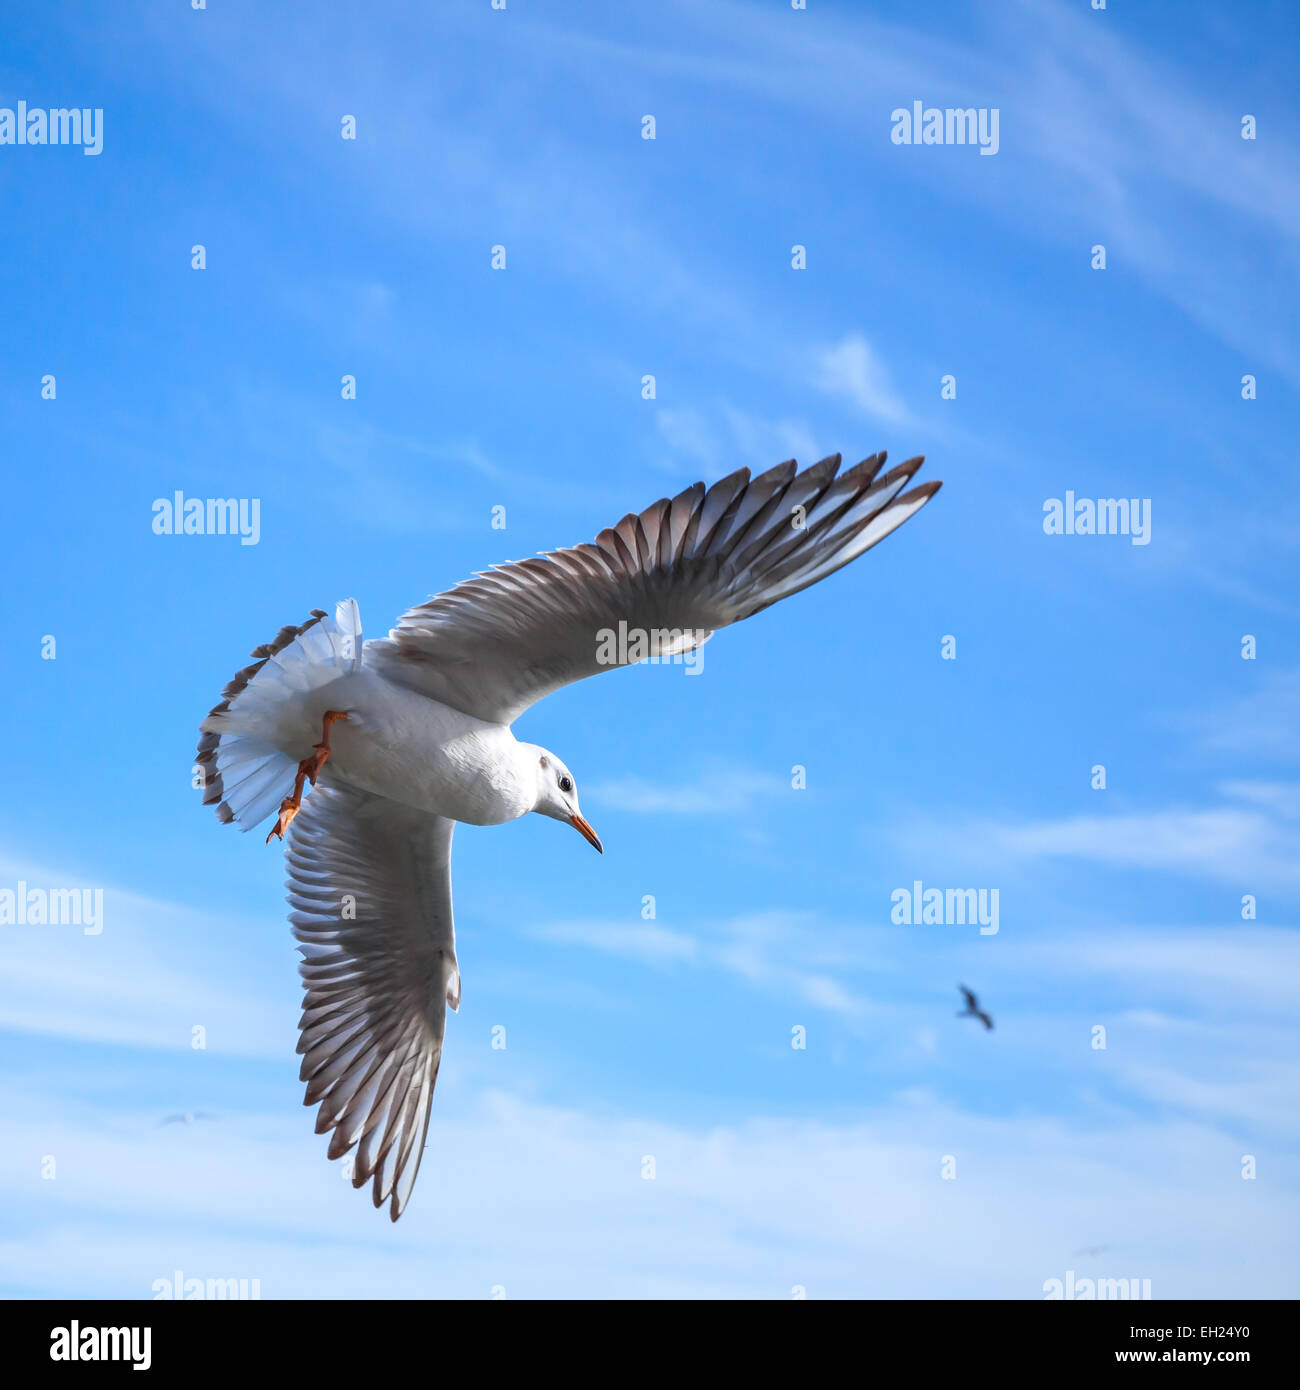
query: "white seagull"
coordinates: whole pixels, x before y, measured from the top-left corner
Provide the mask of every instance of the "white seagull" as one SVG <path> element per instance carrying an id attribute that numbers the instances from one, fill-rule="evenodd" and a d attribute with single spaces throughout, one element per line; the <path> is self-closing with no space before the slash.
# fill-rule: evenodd
<path id="1" fill-rule="evenodd" d="M 406 1205 L 420 1164 L 449 1005 L 456 1010 L 461 992 L 452 918 L 450 851 L 455 822 L 494 826 L 534 812 L 571 824 L 599 851 L 598 836 L 581 812 L 573 775 L 557 755 L 514 737 L 511 723 L 541 697 L 610 666 L 689 652 L 713 634 L 826 577 L 877 543 L 920 509 L 941 486 L 935 481 L 904 491 L 924 459 L 916 457 L 882 475 L 883 452 L 841 473 L 837 454 L 799 473 L 793 460 L 753 478 L 743 468 L 706 489 L 701 482 L 624 519 L 591 542 L 490 569 L 408 611 L 387 638 L 364 642 L 354 599 L 282 630 L 233 678 L 202 725 L 198 754 L 205 803 L 247 831 L 279 810 L 268 840 L 287 831 L 288 896 L 306 990 L 299 1045 L 307 1105 L 319 1104 L 316 1132 L 332 1131 L 330 1158 L 355 1150 L 354 1186 L 373 1180 L 372 1199 L 396 1220 Z"/>

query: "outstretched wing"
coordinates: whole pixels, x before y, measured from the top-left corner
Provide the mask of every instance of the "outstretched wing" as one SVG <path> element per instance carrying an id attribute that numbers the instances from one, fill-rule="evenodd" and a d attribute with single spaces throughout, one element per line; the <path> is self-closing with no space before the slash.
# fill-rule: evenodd
<path id="1" fill-rule="evenodd" d="M 913 515 L 941 486 L 937 481 L 902 492 L 924 460 L 917 457 L 882 475 L 883 452 L 838 475 L 840 455 L 832 456 L 799 473 L 793 460 L 752 479 L 744 468 L 705 489 L 702 482 L 623 520 L 590 543 L 493 568 L 406 612 L 388 638 L 366 644 L 366 660 L 389 678 L 483 720 L 509 723 L 539 699 L 570 682 L 653 655 L 670 656 L 693 649 L 712 634 L 820 580 L 867 550 Z"/>
<path id="2" fill-rule="evenodd" d="M 316 1132 L 332 1131 L 328 1157 L 336 1159 L 356 1147 L 352 1182 L 358 1188 L 372 1178 L 375 1207 L 391 1198 L 390 1215 L 395 1222 L 407 1203 L 420 1163 L 443 1042 L 447 1003 L 460 1004 L 450 885 L 450 851 L 454 821 L 427 815 L 369 793 L 328 785 L 324 777 L 292 824 L 287 849 L 290 918 L 304 958 L 299 967 L 306 987 L 299 1045 L 308 1106 L 319 1102 Z"/>
<path id="3" fill-rule="evenodd" d="M 975 994 L 969 989 L 963 985 L 959 985 L 958 988 L 964 997 L 968 1012 L 975 1012 L 977 1008 L 977 1000 Z"/>

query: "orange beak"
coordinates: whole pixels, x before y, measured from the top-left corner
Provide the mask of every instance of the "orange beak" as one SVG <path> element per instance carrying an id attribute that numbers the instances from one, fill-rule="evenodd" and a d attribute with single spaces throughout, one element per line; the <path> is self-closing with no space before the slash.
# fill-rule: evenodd
<path id="1" fill-rule="evenodd" d="M 603 848 L 600 838 L 585 818 L 576 814 L 570 817 L 570 822 L 597 851 L 603 854 Z"/>

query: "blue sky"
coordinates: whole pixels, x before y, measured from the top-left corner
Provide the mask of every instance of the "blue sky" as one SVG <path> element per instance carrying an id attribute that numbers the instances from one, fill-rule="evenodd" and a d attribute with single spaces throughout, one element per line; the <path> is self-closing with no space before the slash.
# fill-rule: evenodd
<path id="1" fill-rule="evenodd" d="M 104 928 L 0 925 L 1 1291 L 146 1297 L 169 1274 L 259 1279 L 263 1296 L 886 1296 L 1034 1298 L 1064 1273 L 1150 1279 L 1155 1297 L 1300 1295 L 1293 1236 L 1300 1207 L 1298 576 L 1294 436 L 1300 354 L 1294 11 L 1289 5 L 956 5 L 671 3 L 632 7 L 486 2 L 290 10 L 219 0 L 7 12 L 0 47 L 0 104 L 103 108 L 103 152 L 0 145 L 0 403 L 7 485 L 0 886 L 103 888 Z M 571 686 L 525 715 L 517 731 L 568 761 L 607 854 L 544 818 L 457 833 L 453 860 L 463 1007 L 450 1021 L 423 1172 L 396 1228 L 342 1179 L 302 1106 L 294 1047 L 299 995 L 278 851 L 218 824 L 189 786 L 197 724 L 254 644 L 349 595 L 374 637 L 410 605 L 487 565 L 578 540 L 702 476 L 885 448 L 946 482 L 928 509 L 847 571 L 711 641 L 700 676 L 646 667 Z M 153 534 L 152 503 L 175 493 L 260 499 L 261 539 Z M 892 143 L 891 112 L 912 104 L 999 109 L 999 151 Z M 1000 929 L 891 923 L 891 892 L 922 883 L 998 890 Z M 1045 535 L 1043 503 L 1063 496 L 1150 499 L 1151 537 Z M 953 1015 L 968 981 L 998 1021 L 991 1035 Z M 177 1110 L 217 1118 L 159 1128 Z"/>

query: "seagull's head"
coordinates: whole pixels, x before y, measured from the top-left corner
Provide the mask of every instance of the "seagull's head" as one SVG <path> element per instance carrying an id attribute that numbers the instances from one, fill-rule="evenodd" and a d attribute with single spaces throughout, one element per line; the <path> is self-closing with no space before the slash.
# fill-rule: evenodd
<path id="1" fill-rule="evenodd" d="M 575 781 L 567 766 L 552 753 L 535 745 L 524 745 L 528 752 L 533 756 L 537 780 L 537 797 L 532 809 L 536 812 L 573 825 L 598 852 L 603 853 L 603 847 L 599 837 L 581 813 Z"/>

